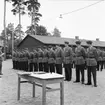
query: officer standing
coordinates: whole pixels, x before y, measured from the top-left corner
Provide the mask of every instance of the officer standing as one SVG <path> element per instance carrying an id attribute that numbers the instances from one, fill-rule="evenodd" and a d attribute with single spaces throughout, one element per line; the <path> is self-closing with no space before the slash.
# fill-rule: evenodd
<path id="1" fill-rule="evenodd" d="M 29 64 L 29 71 L 32 72 L 34 68 L 33 67 L 33 63 L 34 55 L 33 51 L 30 51 Z"/>
<path id="2" fill-rule="evenodd" d="M 56 45 L 55 56 L 55 61 L 56 65 L 55 63 L 56 71 L 58 74 L 62 74 L 62 69 L 63 57 L 63 52 L 62 48 L 58 45 Z"/>
<path id="3" fill-rule="evenodd" d="M 42 47 L 38 47 L 38 61 L 39 71 L 43 71 L 43 61 L 42 63 L 43 56 L 43 52 L 41 48 Z"/>
<path id="4" fill-rule="evenodd" d="M 88 80 L 86 84 L 87 85 L 91 85 L 92 84 L 91 81 L 91 75 L 92 73 L 94 83 L 94 87 L 97 87 L 97 82 L 96 78 L 97 80 L 96 74 L 97 60 L 98 54 L 97 53 L 97 49 L 96 48 L 92 46 L 92 41 L 87 41 L 88 48 L 87 51 L 87 61 L 86 59 L 87 69 L 88 69 L 87 72 L 87 80 Z"/>
<path id="5" fill-rule="evenodd" d="M 44 72 L 49 72 L 48 63 L 48 51 L 46 46 L 44 46 L 43 53 L 43 66 Z"/>
<path id="6" fill-rule="evenodd" d="M 15 50 L 13 50 L 12 56 L 13 68 L 14 70 L 15 68 Z"/>
<path id="7" fill-rule="evenodd" d="M 103 68 L 102 65 L 103 67 L 102 62 L 102 52 L 98 46 L 97 51 L 98 55 L 97 66 L 97 71 L 100 71 L 98 70 L 102 71 Z"/>
<path id="8" fill-rule="evenodd" d="M 85 64 L 85 60 L 86 54 L 85 50 L 81 45 L 81 41 L 77 41 L 75 42 L 77 46 L 75 50 L 75 58 L 76 72 L 76 81 L 73 82 L 75 83 L 80 82 L 80 72 L 81 74 L 81 81 L 83 85 L 84 83 L 84 74 Z"/>
<path id="9" fill-rule="evenodd" d="M 33 67 L 35 72 L 39 71 L 38 70 L 38 53 L 36 49 L 34 49 L 33 52 Z"/>
<path id="10" fill-rule="evenodd" d="M 49 70 L 51 73 L 54 72 L 55 72 L 55 54 L 52 46 L 49 46 L 48 56 L 48 60 Z"/>
<path id="11" fill-rule="evenodd" d="M 64 61 L 65 75 L 65 80 L 70 81 L 71 81 L 72 77 L 72 70 L 73 56 L 73 52 L 71 47 L 69 47 L 69 42 L 66 41 L 65 43 L 64 52 Z"/>
<path id="12" fill-rule="evenodd" d="M 2 47 L 0 45 L 0 75 L 4 75 L 2 73 Z"/>

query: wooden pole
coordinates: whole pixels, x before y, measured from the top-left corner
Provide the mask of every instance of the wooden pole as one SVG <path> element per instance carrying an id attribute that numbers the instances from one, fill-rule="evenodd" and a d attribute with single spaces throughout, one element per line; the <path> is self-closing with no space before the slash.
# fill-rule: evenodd
<path id="1" fill-rule="evenodd" d="M 4 60 L 6 60 L 6 0 L 4 0 Z"/>

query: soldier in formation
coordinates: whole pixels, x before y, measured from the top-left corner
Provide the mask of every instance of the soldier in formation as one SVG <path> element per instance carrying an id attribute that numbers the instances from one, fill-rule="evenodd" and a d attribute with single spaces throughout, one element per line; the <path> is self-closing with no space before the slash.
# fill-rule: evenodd
<path id="1" fill-rule="evenodd" d="M 91 79 L 91 74 L 93 77 L 94 87 L 97 87 L 97 74 L 96 70 L 97 66 L 98 55 L 97 50 L 96 48 L 92 46 L 92 41 L 87 41 L 88 48 L 87 49 L 87 57 L 86 61 L 87 67 L 87 81 L 86 85 L 91 85 L 92 84 Z"/>
<path id="2" fill-rule="evenodd" d="M 80 41 L 76 41 L 76 44 L 77 46 L 75 50 L 75 58 L 76 72 L 76 81 L 74 81 L 74 83 L 79 82 L 80 82 L 80 72 L 81 74 L 81 81 L 83 85 L 84 83 L 84 75 L 85 63 L 86 53 L 84 47 L 81 46 L 81 42 Z"/>
<path id="3" fill-rule="evenodd" d="M 72 77 L 72 70 L 73 56 L 73 52 L 71 47 L 69 47 L 69 42 L 66 41 L 65 43 L 64 52 L 64 61 L 65 75 L 65 80 L 70 81 L 71 81 Z"/>

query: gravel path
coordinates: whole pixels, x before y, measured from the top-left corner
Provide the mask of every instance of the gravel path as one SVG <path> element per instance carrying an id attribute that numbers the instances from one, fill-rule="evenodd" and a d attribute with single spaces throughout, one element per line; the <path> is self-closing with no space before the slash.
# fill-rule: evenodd
<path id="1" fill-rule="evenodd" d="M 36 86 L 36 97 L 34 98 L 32 98 L 32 85 L 27 83 L 26 84 L 22 84 L 21 89 L 21 98 L 18 102 L 17 99 L 17 77 L 16 73 L 18 72 L 17 70 L 13 70 L 12 68 L 12 64 L 11 60 L 8 60 L 3 62 L 3 76 L 1 76 L 0 81 L 0 105 L 41 105 L 42 90 L 41 88 Z M 73 76 L 72 81 L 69 82 L 65 81 L 64 86 L 64 105 L 105 105 L 105 70 L 101 71 L 103 72 L 98 71 L 97 74 L 98 87 L 88 86 L 83 85 L 80 83 L 74 84 L 73 82 L 75 79 L 75 70 L 73 70 Z M 47 93 L 47 101 L 46 105 L 60 105 L 59 91 L 55 91 L 57 92 L 51 92 Z M 59 84 L 51 84 L 53 85 L 49 85 L 47 86 L 52 87 L 54 88 L 59 87 Z"/>

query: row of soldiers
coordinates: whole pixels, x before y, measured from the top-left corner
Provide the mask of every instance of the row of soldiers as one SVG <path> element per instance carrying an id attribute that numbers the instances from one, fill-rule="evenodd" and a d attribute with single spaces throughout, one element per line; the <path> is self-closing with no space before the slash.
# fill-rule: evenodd
<path id="1" fill-rule="evenodd" d="M 84 70 L 87 66 L 87 76 L 88 80 L 86 85 L 91 85 L 91 74 L 92 72 L 94 84 L 95 88 L 97 86 L 96 75 L 96 68 L 98 71 L 101 64 L 101 71 L 103 68 L 103 64 L 105 64 L 105 51 L 103 51 L 92 46 L 92 41 L 87 41 L 88 48 L 86 50 L 85 48 L 81 46 L 81 40 L 80 42 L 79 40 L 75 42 L 77 46 L 75 49 L 75 51 L 74 52 L 70 46 L 69 48 L 69 42 L 66 41 L 65 43 L 65 47 L 63 49 L 58 45 L 57 44 L 55 49 L 51 46 L 48 47 L 44 46 L 43 48 L 39 47 L 36 49 L 31 50 L 33 51 L 29 51 L 27 48 L 23 50 L 18 50 L 14 51 L 13 56 L 13 68 L 15 69 L 27 71 L 33 72 L 31 71 L 37 71 L 52 72 L 50 73 L 55 72 L 61 74 L 62 74 L 62 64 L 65 69 L 65 80 L 70 81 L 72 78 L 72 71 L 73 63 L 75 64 L 76 72 L 76 81 L 74 81 L 75 83 L 80 82 L 80 73 L 81 75 L 81 83 L 84 84 Z"/>

